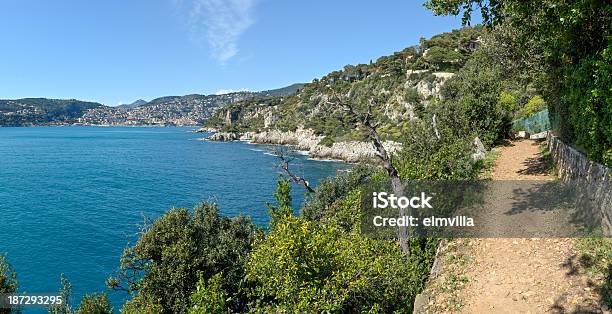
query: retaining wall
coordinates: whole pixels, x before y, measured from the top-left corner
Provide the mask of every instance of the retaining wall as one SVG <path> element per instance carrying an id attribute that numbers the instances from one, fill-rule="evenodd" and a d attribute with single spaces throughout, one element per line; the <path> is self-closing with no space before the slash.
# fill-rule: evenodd
<path id="1" fill-rule="evenodd" d="M 591 204 L 594 204 L 598 212 L 589 214 L 600 214 L 603 234 L 607 236 L 612 236 L 612 169 L 598 163 L 591 161 L 582 153 L 563 142 L 561 139 L 549 133 L 548 137 L 549 149 L 554 161 L 559 176 L 563 181 L 577 184 L 588 189 L 586 196 Z"/>

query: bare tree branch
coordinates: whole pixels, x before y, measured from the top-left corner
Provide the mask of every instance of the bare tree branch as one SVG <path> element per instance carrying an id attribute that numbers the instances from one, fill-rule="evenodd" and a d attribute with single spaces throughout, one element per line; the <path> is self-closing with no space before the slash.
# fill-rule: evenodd
<path id="1" fill-rule="evenodd" d="M 383 167 L 389 175 L 393 191 L 399 198 L 403 193 L 403 189 L 398 171 L 393 164 L 392 157 L 384 146 L 384 143 L 377 131 L 378 124 L 373 124 L 373 108 L 378 106 L 377 102 L 372 96 L 368 101 L 367 111 L 361 114 L 356 112 L 348 100 L 350 97 L 343 98 L 332 90 L 332 96 L 335 101 L 333 102 L 328 101 L 328 103 L 340 106 L 367 131 L 369 137 L 376 151 L 376 155 L 381 159 Z M 408 243 L 408 229 L 404 226 L 400 226 L 398 232 L 401 250 L 406 256 L 410 256 L 410 249 Z M 405 215 L 405 210 L 401 207 L 399 211 L 400 217 Z M 352 88 L 348 94 L 352 94 Z"/>
<path id="2" fill-rule="evenodd" d="M 282 149 L 281 149 L 277 151 L 277 156 L 281 162 L 281 165 L 280 165 L 283 170 L 294 183 L 304 186 L 310 193 L 315 193 L 315 190 L 311 187 L 309 183 L 305 178 L 297 176 L 293 173 L 291 171 L 289 168 L 289 164 L 291 160 L 286 157 L 286 152 Z"/>

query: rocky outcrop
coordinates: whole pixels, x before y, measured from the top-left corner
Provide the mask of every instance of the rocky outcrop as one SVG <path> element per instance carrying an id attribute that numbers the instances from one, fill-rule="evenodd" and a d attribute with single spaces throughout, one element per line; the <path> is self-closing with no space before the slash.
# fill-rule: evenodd
<path id="1" fill-rule="evenodd" d="M 209 127 L 203 127 L 198 129 L 197 129 L 192 132 L 197 133 L 205 133 L 215 132 L 219 131 L 215 128 Z"/>
<path id="2" fill-rule="evenodd" d="M 476 137 L 472 142 L 472 147 L 473 151 L 472 158 L 475 161 L 481 160 L 485 158 L 486 156 L 486 150 L 483 144 L 479 138 L 480 137 Z"/>
<path id="3" fill-rule="evenodd" d="M 215 141 L 233 141 L 241 139 L 238 133 L 218 132 L 217 133 L 214 133 L 205 139 Z"/>
<path id="4" fill-rule="evenodd" d="M 315 134 L 311 129 L 299 129 L 292 132 L 284 132 L 275 130 L 260 132 L 246 132 L 240 135 L 233 133 L 215 133 L 206 139 L 216 141 L 224 141 L 241 140 L 259 144 L 289 145 L 294 147 L 298 150 L 307 152 L 310 158 L 343 160 L 348 162 L 373 161 L 377 159 L 376 152 L 372 144 L 368 142 L 353 141 L 349 141 L 333 143 L 330 147 L 319 144 L 323 137 Z M 401 148 L 401 144 L 387 140 L 384 144 L 386 149 L 392 153 L 398 152 Z"/>

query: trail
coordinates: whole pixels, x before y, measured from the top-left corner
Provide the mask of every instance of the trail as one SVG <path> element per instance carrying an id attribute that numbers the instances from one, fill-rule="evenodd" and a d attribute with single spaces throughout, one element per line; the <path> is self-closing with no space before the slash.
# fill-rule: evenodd
<path id="1" fill-rule="evenodd" d="M 603 313 L 598 303 L 599 298 L 588 278 L 580 267 L 579 255 L 574 248 L 574 240 L 565 238 L 534 238 L 530 239 L 491 238 L 472 240 L 469 254 L 472 261 L 465 271 L 468 282 L 460 294 L 463 301 L 462 313 Z M 538 142 L 526 140 L 512 142 L 501 148 L 501 154 L 492 173 L 493 180 L 549 180 L 554 179 L 548 174 L 540 154 L 541 147 Z"/>

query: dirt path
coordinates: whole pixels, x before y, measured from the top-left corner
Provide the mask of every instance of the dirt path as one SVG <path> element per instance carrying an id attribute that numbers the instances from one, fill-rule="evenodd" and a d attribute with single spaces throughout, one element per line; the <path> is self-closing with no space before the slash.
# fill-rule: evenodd
<path id="1" fill-rule="evenodd" d="M 464 273 L 467 279 L 465 286 L 459 293 L 462 300 L 461 313 L 602 313 L 597 294 L 579 265 L 579 254 L 575 251 L 573 239 L 519 239 L 503 238 L 501 239 L 472 239 L 469 249 L 470 263 Z M 492 174 L 494 180 L 552 180 L 539 154 L 541 145 L 535 141 L 524 140 L 514 142 L 501 148 L 501 153 Z"/>

